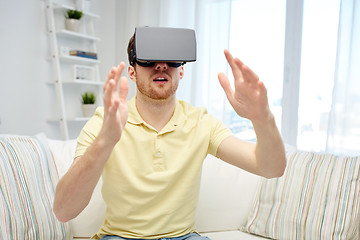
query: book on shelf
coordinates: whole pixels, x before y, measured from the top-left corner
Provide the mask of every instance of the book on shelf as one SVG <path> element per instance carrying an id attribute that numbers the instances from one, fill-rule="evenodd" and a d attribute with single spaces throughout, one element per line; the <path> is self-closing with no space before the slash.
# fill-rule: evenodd
<path id="1" fill-rule="evenodd" d="M 97 53 L 85 51 L 75 50 L 70 50 L 69 53 L 70 57 L 71 56 L 83 57 L 93 59 L 97 59 Z"/>

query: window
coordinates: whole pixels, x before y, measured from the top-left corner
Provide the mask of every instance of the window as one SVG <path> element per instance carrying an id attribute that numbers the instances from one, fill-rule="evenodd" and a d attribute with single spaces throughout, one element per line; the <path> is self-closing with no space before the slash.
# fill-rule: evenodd
<path id="1" fill-rule="evenodd" d="M 305 150 L 324 151 L 326 146 L 329 117 L 332 101 L 332 95 L 334 83 L 336 56 L 340 0 L 304 0 L 304 7 L 302 43 L 299 106 L 298 121 L 298 133 L 297 142 L 298 148 Z"/>
<path id="2" fill-rule="evenodd" d="M 264 0 L 240 0 L 232 2 L 231 11 L 229 49 L 232 54 L 240 59 L 254 71 L 264 83 L 268 91 L 269 104 L 271 109 L 275 116 L 277 124 L 280 129 L 281 123 L 281 108 L 282 94 L 284 49 L 286 0 L 276 0 L 272 1 Z M 228 101 L 226 101 L 223 114 L 223 120 L 230 128 L 235 133 L 245 140 L 255 140 L 255 135 L 252 129 L 252 125 L 250 121 L 239 117 L 233 110 Z M 220 87 L 219 91 L 223 91 Z M 231 83 L 234 80 L 230 79 Z M 229 77 L 233 75 L 228 74 Z"/>
<path id="3" fill-rule="evenodd" d="M 228 102 L 224 93 L 217 80 L 217 74 L 225 69 L 231 83 L 233 82 L 231 70 L 226 62 L 222 51 L 227 47 L 234 56 L 238 57 L 254 71 L 264 83 L 268 91 L 269 104 L 286 143 L 296 144 L 299 149 L 315 151 L 325 151 L 329 144 L 329 127 L 334 111 L 334 107 L 343 106 L 341 102 L 334 106 L 334 84 L 336 64 L 339 52 L 338 45 L 340 0 L 223 0 L 198 0 L 196 4 L 196 27 L 198 42 L 198 59 L 195 70 L 191 76 L 196 81 L 191 81 L 191 86 L 182 91 L 192 96 L 191 102 L 198 106 L 206 106 L 210 113 L 222 120 L 236 135 L 245 140 L 256 140 L 251 121 L 238 117 Z M 333 133 L 331 139 L 334 143 L 344 139 L 344 133 L 336 133 L 336 140 Z M 337 113 L 335 117 L 343 119 L 350 114 L 354 114 L 358 108 L 351 106 L 354 111 L 345 114 Z M 348 64 L 353 71 L 357 69 L 354 62 L 355 56 L 351 55 L 353 64 Z M 359 28 L 350 24 L 344 25 L 351 25 L 346 30 L 352 32 Z M 355 19 L 349 12 L 345 12 L 344 17 Z M 359 132 L 360 127 L 356 126 L 350 131 Z M 359 99 L 358 94 L 354 92 L 352 99 Z M 351 121 L 358 122 L 358 115 L 356 115 Z M 354 6 L 348 5 L 350 13 Z M 349 56 L 344 56 L 345 60 L 350 60 Z M 346 138 L 347 146 L 351 138 Z M 337 98 L 344 95 L 345 89 Z M 353 44 L 358 41 L 350 39 Z M 338 128 L 333 131 L 344 131 Z M 349 77 L 341 76 L 343 80 Z M 345 42 L 345 46 L 352 45 Z"/>

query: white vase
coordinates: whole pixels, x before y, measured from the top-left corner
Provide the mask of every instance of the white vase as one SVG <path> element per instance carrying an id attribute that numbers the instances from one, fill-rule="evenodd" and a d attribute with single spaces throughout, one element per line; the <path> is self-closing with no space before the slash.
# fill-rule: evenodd
<path id="1" fill-rule="evenodd" d="M 80 21 L 77 19 L 73 19 L 69 18 L 65 20 L 65 28 L 70 31 L 78 32 L 79 30 Z"/>
<path id="2" fill-rule="evenodd" d="M 81 107 L 82 111 L 83 117 L 92 117 L 94 115 L 97 105 L 93 104 L 82 104 L 82 109 Z"/>

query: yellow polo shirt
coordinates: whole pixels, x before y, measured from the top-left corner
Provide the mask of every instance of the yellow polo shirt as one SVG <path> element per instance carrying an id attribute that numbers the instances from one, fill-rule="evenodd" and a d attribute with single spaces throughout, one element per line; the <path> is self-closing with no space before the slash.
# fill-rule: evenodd
<path id="1" fill-rule="evenodd" d="M 121 136 L 121 140 L 116 144 L 102 173 L 103 183 L 102 192 L 103 198 L 107 206 L 105 222 L 94 238 L 98 239 L 104 235 L 116 235 L 128 238 L 136 238 L 149 239 L 177 237 L 196 231 L 195 220 L 195 215 L 198 198 L 202 165 L 204 159 L 208 153 L 216 155 L 217 149 L 222 140 L 231 135 L 231 131 L 219 121 L 207 113 L 204 108 L 196 108 L 183 101 L 177 101 L 174 114 L 165 127 L 159 132 L 142 120 L 136 108 L 135 97 L 128 102 L 129 111 L 128 121 Z M 101 129 L 104 113 L 103 107 L 99 107 L 94 115 L 85 126 L 79 135 L 76 156 L 82 155 L 94 140 Z"/>

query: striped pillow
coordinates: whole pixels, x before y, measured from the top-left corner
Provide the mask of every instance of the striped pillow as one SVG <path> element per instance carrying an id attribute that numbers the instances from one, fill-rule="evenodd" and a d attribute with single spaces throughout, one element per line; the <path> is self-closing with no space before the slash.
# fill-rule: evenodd
<path id="1" fill-rule="evenodd" d="M 256 199 L 250 212 L 247 224 L 244 230 L 259 235 L 275 239 L 360 239 L 359 229 L 360 219 L 359 221 L 360 187 L 359 181 L 360 167 L 360 157 L 341 157 L 328 154 L 319 154 L 307 152 L 294 152 L 286 154 L 288 161 L 286 170 L 283 176 L 277 179 L 263 179 Z"/>
<path id="2" fill-rule="evenodd" d="M 11 136 L 0 135 L 0 235 L 0 239 L 72 239 L 71 232 L 68 224 L 63 224 L 58 221 L 53 213 L 52 208 L 55 186 L 58 180 L 57 170 L 51 153 L 47 145 L 42 143 L 41 136 L 37 137 Z"/>

